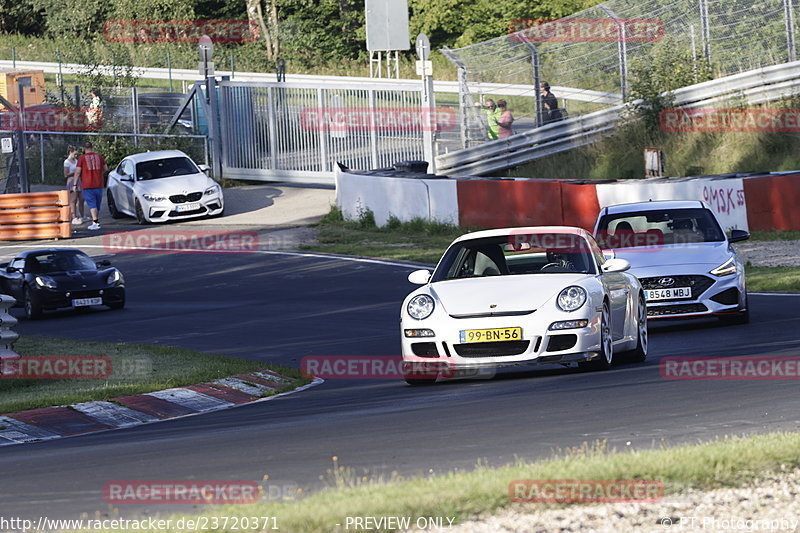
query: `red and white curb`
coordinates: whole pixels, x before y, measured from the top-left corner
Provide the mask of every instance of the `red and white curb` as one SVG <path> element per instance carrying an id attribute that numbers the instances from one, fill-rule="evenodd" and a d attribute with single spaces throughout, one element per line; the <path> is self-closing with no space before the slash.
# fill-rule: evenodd
<path id="1" fill-rule="evenodd" d="M 47 407 L 0 415 L 0 446 L 42 441 L 128 427 L 217 411 L 247 404 L 271 400 L 301 391 L 322 383 L 322 379 L 316 378 L 310 383 L 283 393 L 265 396 L 297 380 L 266 370 L 220 379 L 212 382 L 136 395 L 115 397 L 107 401 L 92 401 L 67 406 Z"/>

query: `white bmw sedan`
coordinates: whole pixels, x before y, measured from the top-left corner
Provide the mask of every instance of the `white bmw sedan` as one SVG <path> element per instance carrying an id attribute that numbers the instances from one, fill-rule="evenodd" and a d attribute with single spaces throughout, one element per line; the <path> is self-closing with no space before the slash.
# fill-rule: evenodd
<path id="1" fill-rule="evenodd" d="M 108 207 L 113 219 L 127 215 L 135 217 L 140 224 L 188 219 L 210 215 L 222 215 L 224 208 L 223 192 L 221 186 L 211 178 L 184 153 L 177 150 L 145 152 L 124 158 L 117 167 L 109 173 L 107 196 Z"/>
<path id="2" fill-rule="evenodd" d="M 481 231 L 461 236 L 452 243 L 433 272 L 418 270 L 409 274 L 409 282 L 422 285 L 404 300 L 401 311 L 401 339 L 406 381 L 413 385 L 432 382 L 431 375 L 424 370 L 417 373 L 414 369 L 438 368 L 455 373 L 489 367 L 541 364 L 579 365 L 595 369 L 609 369 L 617 352 L 628 352 L 633 359 L 641 361 L 646 358 L 648 341 L 644 293 L 637 279 L 626 272 L 630 265 L 623 259 L 606 260 L 592 236 L 582 229 L 569 227 L 529 227 Z"/>
<path id="3" fill-rule="evenodd" d="M 734 228 L 728 238 L 714 213 L 706 203 L 701 201 L 652 201 L 610 206 L 601 209 L 595 228 L 595 236 L 600 245 L 616 258 L 626 259 L 632 266 L 630 272 L 638 277 L 644 289 L 647 300 L 648 318 L 653 319 L 716 316 L 725 322 L 744 323 L 750 321 L 746 290 L 744 267 L 731 244 L 749 238 L 748 232 Z"/>

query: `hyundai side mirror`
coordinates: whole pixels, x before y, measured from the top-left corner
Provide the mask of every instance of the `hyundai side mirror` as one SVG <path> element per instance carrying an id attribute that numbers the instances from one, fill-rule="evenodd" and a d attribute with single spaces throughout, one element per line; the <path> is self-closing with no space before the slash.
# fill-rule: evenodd
<path id="1" fill-rule="evenodd" d="M 746 240 L 750 238 L 750 233 L 746 231 L 738 229 L 732 229 L 731 234 L 728 240 L 731 244 L 732 243 L 738 242 Z"/>

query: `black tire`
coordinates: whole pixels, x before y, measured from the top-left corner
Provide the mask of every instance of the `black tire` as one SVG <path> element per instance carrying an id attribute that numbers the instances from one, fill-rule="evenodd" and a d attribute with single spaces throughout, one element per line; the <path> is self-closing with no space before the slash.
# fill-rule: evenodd
<path id="1" fill-rule="evenodd" d="M 113 219 L 119 219 L 124 216 L 117 208 L 113 195 L 109 188 L 107 191 L 107 201 L 108 207 L 110 214 Z"/>
<path id="2" fill-rule="evenodd" d="M 744 310 L 740 311 L 734 315 L 720 316 L 719 318 L 722 323 L 730 325 L 742 325 L 746 324 L 750 322 L 750 315 L 747 295 L 745 292 L 744 303 Z"/>
<path id="3" fill-rule="evenodd" d="M 592 371 L 598 371 L 607 370 L 611 368 L 613 364 L 613 345 L 611 321 L 611 316 L 608 302 L 604 302 L 601 318 L 601 333 L 600 352 L 598 357 L 590 361 L 579 363 L 579 368 Z"/>
<path id="4" fill-rule="evenodd" d="M 139 225 L 145 225 L 149 224 L 144 214 L 140 203 L 138 199 L 135 202 L 135 208 L 136 218 Z"/>
<path id="5" fill-rule="evenodd" d="M 428 386 L 432 385 L 436 383 L 436 379 L 420 379 L 404 378 L 407 384 L 413 386 Z"/>
<path id="6" fill-rule="evenodd" d="M 26 285 L 23 292 L 23 304 L 25 311 L 26 317 L 31 320 L 35 320 L 41 317 L 43 312 L 41 303 L 37 295 Z"/>
<path id="7" fill-rule="evenodd" d="M 633 362 L 645 362 L 647 355 L 649 341 L 647 327 L 647 316 L 646 303 L 643 295 L 639 295 L 639 306 L 637 316 L 637 345 L 635 349 L 626 354 L 627 359 Z"/>

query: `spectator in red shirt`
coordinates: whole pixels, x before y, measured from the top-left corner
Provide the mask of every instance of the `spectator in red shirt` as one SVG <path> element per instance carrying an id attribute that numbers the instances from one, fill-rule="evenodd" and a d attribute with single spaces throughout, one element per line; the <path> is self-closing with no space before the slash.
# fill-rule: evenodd
<path id="1" fill-rule="evenodd" d="M 99 210 L 101 205 L 104 186 L 104 178 L 108 170 L 106 162 L 102 155 L 95 153 L 91 142 L 87 141 L 84 145 L 84 153 L 78 160 L 74 178 L 77 183 L 78 179 L 82 185 L 85 200 L 90 209 L 93 223 L 87 227 L 90 230 L 99 230 Z"/>

